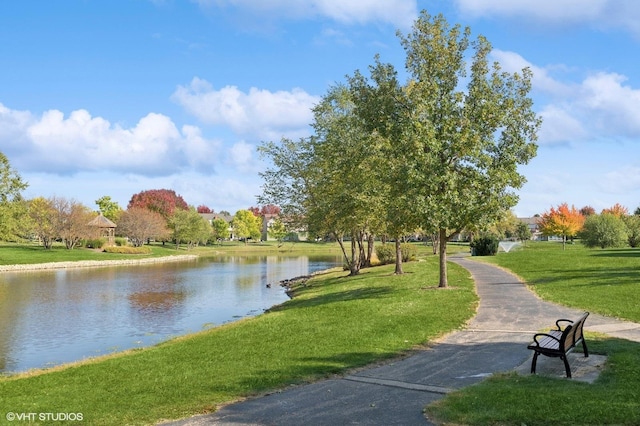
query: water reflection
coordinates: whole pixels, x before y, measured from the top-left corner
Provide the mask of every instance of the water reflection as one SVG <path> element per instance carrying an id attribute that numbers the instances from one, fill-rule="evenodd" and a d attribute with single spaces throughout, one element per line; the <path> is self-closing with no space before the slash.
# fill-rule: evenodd
<path id="1" fill-rule="evenodd" d="M 7 272 L 0 274 L 0 372 L 13 372 L 59 364 L 115 351 L 154 344 L 171 337 L 196 331 L 236 319 L 261 313 L 266 309 L 287 299 L 283 289 L 276 284 L 283 279 L 306 274 L 340 264 L 340 258 L 313 258 L 303 257 L 258 256 L 252 257 L 221 257 L 188 262 L 132 266 L 24 272 Z"/>

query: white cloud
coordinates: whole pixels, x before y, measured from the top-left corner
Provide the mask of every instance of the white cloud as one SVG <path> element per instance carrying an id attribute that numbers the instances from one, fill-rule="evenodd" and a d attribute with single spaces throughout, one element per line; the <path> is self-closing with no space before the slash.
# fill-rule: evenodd
<path id="1" fill-rule="evenodd" d="M 216 159 L 214 153 L 219 147 L 219 143 L 203 138 L 198 128 L 191 126 L 183 126 L 182 133 L 168 116 L 150 112 L 131 128 L 124 128 L 101 117 L 92 117 L 88 111 L 81 109 L 72 112 L 66 117 L 60 110 L 48 110 L 38 117 L 28 112 L 12 110 L 0 104 L 0 147 L 0 151 L 7 153 L 16 169 L 28 172 L 35 171 L 62 174 L 71 174 L 81 171 L 115 171 L 136 173 L 167 174 L 187 168 L 212 167 Z"/>
<path id="2" fill-rule="evenodd" d="M 599 186 L 604 192 L 612 194 L 627 194 L 634 191 L 638 191 L 640 188 L 640 166 L 635 166 L 627 165 L 617 170 L 604 174 L 602 181 L 599 182 Z"/>
<path id="3" fill-rule="evenodd" d="M 291 137 L 297 137 L 308 133 L 308 126 L 313 120 L 311 109 L 320 99 L 311 95 L 300 89 L 295 88 L 290 91 L 282 91 L 272 92 L 255 88 L 251 88 L 248 93 L 243 92 L 235 86 L 226 86 L 219 90 L 215 90 L 211 84 L 205 80 L 195 77 L 188 86 L 179 86 L 172 96 L 173 100 L 203 123 L 229 126 L 236 134 L 256 136 L 261 139 L 279 139 L 284 135 Z"/>
<path id="4" fill-rule="evenodd" d="M 520 73 L 523 68 L 530 68 L 533 73 L 533 80 L 532 82 L 536 89 L 555 96 L 565 96 L 570 95 L 575 88 L 560 81 L 552 77 L 550 71 L 558 68 L 563 69 L 563 66 L 540 67 L 533 64 L 517 53 L 509 51 L 505 51 L 498 49 L 494 49 L 491 53 L 492 59 L 500 63 L 504 71 L 512 73 L 516 72 Z"/>
<path id="5" fill-rule="evenodd" d="M 247 170 L 250 165 L 253 158 L 253 146 L 243 141 L 240 141 L 232 146 L 229 152 L 230 156 L 230 162 L 234 165 L 239 169 L 243 170 Z"/>
<path id="6" fill-rule="evenodd" d="M 564 26 L 571 24 L 586 23 L 597 28 L 622 28 L 640 36 L 640 3 L 635 0 L 549 0 L 527 1 L 501 0 L 456 0 L 457 5 L 462 13 L 472 16 L 507 16 Z"/>
<path id="7" fill-rule="evenodd" d="M 389 23 L 397 27 L 409 28 L 418 15 L 417 0 L 361 0 L 355 1 L 333 0 L 308 0 L 302 1 L 280 0 L 261 1 L 249 0 L 193 0 L 204 7 L 236 7 L 259 16 L 268 16 L 272 18 L 307 19 L 319 16 L 328 18 L 344 24 L 366 24 L 372 22 Z"/>
<path id="8" fill-rule="evenodd" d="M 640 88 L 635 88 L 629 85 L 625 76 L 616 73 L 600 72 L 590 74 L 579 81 L 566 82 L 560 78 L 573 78 L 565 66 L 556 64 L 543 67 L 531 63 L 517 53 L 498 50 L 493 50 L 492 57 L 500 63 L 505 71 L 512 72 L 520 71 L 523 67 L 529 67 L 533 72 L 533 93 L 538 93 L 548 100 L 546 104 L 538 107 L 538 112 L 543 119 L 543 124 L 539 134 L 539 143 L 550 144 L 580 142 L 587 140 L 611 140 L 640 137 Z M 553 76 L 556 70 L 564 71 L 560 77 Z"/>

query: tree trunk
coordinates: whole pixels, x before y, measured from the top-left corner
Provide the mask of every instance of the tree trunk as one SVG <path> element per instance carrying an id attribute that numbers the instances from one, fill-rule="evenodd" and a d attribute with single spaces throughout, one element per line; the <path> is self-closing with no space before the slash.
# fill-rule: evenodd
<path id="1" fill-rule="evenodd" d="M 439 288 L 445 288 L 448 286 L 447 273 L 447 261 L 446 254 L 447 236 L 446 229 L 440 229 L 439 234 L 439 264 L 440 268 Z"/>
<path id="2" fill-rule="evenodd" d="M 359 251 L 357 247 L 355 235 L 352 235 L 351 242 L 351 259 L 350 276 L 354 276 L 359 274 L 360 262 Z"/>
<path id="3" fill-rule="evenodd" d="M 396 260 L 395 263 L 395 275 L 399 275 L 403 274 L 402 265 L 402 260 L 401 243 L 399 238 L 396 238 L 395 241 Z"/>

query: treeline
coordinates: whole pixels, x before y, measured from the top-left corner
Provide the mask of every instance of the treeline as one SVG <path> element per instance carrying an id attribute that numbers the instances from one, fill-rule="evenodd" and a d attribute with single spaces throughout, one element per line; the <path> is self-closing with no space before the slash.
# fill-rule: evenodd
<path id="1" fill-rule="evenodd" d="M 28 185 L 11 166 L 6 156 L 0 152 L 0 241 L 19 241 L 37 239 L 45 249 L 51 249 L 55 242 L 62 242 L 67 249 L 73 249 L 82 245 L 100 249 L 105 242 L 105 229 L 109 232 L 106 239 L 121 237 L 132 247 L 140 247 L 151 239 L 176 243 L 176 249 L 185 244 L 189 249 L 201 243 L 222 241 L 230 238 L 232 234 L 237 238 L 259 240 L 261 236 L 262 218 L 248 210 L 239 210 L 229 221 L 217 217 L 209 223 L 195 208 L 189 206 L 175 191 L 164 189 L 143 191 L 132 196 L 125 211 L 107 195 L 95 201 L 99 209 L 99 213 L 72 199 L 61 197 L 39 197 L 29 200 L 23 199 L 22 192 Z M 96 223 L 95 219 L 100 213 L 106 221 Z"/>
<path id="2" fill-rule="evenodd" d="M 263 194 L 258 201 L 280 206 L 285 217 L 307 228 L 311 235 L 330 236 L 340 243 L 351 274 L 355 275 L 370 261 L 375 238 L 396 240 L 396 273 L 402 273 L 400 242 L 403 236 L 417 232 L 435 235 L 439 242 L 441 288 L 447 286 L 446 243 L 451 236 L 465 229 L 472 232 L 483 230 L 515 205 L 518 198 L 515 191 L 526 182 L 517 167 L 528 162 L 536 155 L 536 141 L 540 120 L 533 111 L 530 96 L 532 72 L 525 68 L 519 73 L 504 72 L 498 63 L 489 63 L 490 42 L 480 35 L 472 41 L 470 29 L 448 24 L 442 15 L 434 17 L 423 11 L 408 35 L 398 34 L 406 55 L 405 68 L 407 79 L 402 83 L 394 66 L 375 58 L 367 77 L 359 71 L 329 89 L 314 109 L 313 134 L 305 139 L 263 143 L 259 150 L 273 165 L 261 175 L 264 179 Z"/>

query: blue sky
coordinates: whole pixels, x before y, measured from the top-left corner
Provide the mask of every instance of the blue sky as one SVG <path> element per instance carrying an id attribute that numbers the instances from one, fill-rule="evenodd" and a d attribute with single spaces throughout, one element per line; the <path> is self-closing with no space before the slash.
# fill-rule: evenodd
<path id="1" fill-rule="evenodd" d="M 534 72 L 532 97 L 544 123 L 540 132 L 538 156 L 521 170 L 529 182 L 520 190 L 520 202 L 513 210 L 520 216 L 534 215 L 566 201 L 579 208 L 589 204 L 599 211 L 619 202 L 633 212 L 640 204 L 640 2 L 633 0 L 540 0 L 535 1 L 487 0 L 132 0 L 92 1 L 86 0 L 25 0 L 0 2 L 0 149 L 29 185 L 25 197 L 57 196 L 75 199 L 96 210 L 95 200 L 107 194 L 125 208 L 132 195 L 147 189 L 173 189 L 192 205 L 206 205 L 216 210 L 234 212 L 254 205 L 262 183 L 258 174 L 266 166 L 255 150 L 261 141 L 309 135 L 310 109 L 330 86 L 371 65 L 375 54 L 403 70 L 404 55 L 395 30 L 407 33 L 420 10 L 444 14 L 448 21 L 470 27 L 474 37 L 482 33 L 493 44 L 492 58 L 511 72 L 528 65 Z"/>

